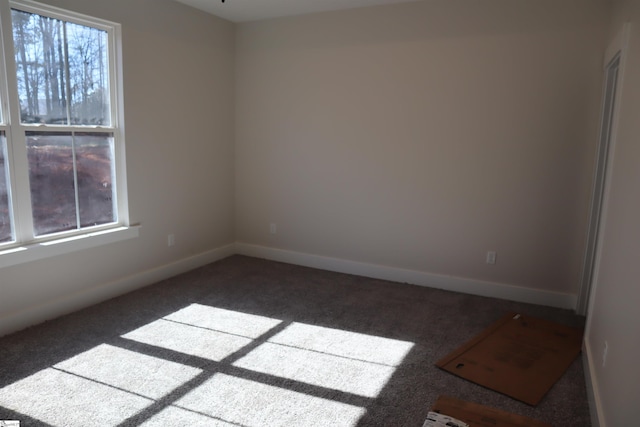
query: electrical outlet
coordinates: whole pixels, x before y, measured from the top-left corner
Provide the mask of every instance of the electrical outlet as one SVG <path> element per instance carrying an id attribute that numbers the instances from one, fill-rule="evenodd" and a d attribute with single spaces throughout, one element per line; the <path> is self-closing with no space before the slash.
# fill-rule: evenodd
<path id="1" fill-rule="evenodd" d="M 168 234 L 167 239 L 167 246 L 170 247 L 174 246 L 175 244 L 175 235 L 173 234 Z"/>
<path id="2" fill-rule="evenodd" d="M 494 251 L 488 251 L 486 255 L 486 263 L 492 265 L 496 263 L 496 261 L 497 253 Z"/>
<path id="3" fill-rule="evenodd" d="M 605 339 L 604 345 L 602 357 L 602 366 L 605 367 L 606 367 L 608 352 L 608 343 Z"/>
<path id="4" fill-rule="evenodd" d="M 277 232 L 277 227 L 275 223 L 271 223 L 270 226 L 270 233 L 272 234 L 276 234 Z"/>

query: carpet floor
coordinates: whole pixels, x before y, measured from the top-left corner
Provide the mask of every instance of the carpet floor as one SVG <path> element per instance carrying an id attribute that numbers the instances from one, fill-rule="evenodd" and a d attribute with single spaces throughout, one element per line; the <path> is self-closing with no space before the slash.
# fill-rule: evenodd
<path id="1" fill-rule="evenodd" d="M 535 408 L 437 369 L 434 363 L 511 310 L 578 328 L 585 320 L 572 311 L 451 292 L 319 270 L 236 255 L 114 299 L 4 337 L 0 338 L 0 420 L 21 420 L 21 426 L 248 426 L 421 426 L 439 395 L 447 395 L 540 420 L 555 426 L 590 427 L 590 418 L 582 363 L 579 357 Z"/>

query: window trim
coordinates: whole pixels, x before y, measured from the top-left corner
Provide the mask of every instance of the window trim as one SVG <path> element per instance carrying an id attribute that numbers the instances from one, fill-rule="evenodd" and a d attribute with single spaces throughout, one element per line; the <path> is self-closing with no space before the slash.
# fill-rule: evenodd
<path id="1" fill-rule="evenodd" d="M 15 241 L 0 244 L 0 268 L 97 246 L 138 236 L 139 225 L 130 225 L 125 150 L 123 74 L 122 65 L 122 36 L 120 24 L 48 5 L 26 0 L 0 0 L 0 67 L 11 72 L 4 72 L 5 78 L 0 83 L 4 124 L 0 123 L 0 130 L 5 132 L 7 143 L 9 177 L 11 181 L 9 192 L 17 193 L 20 197 L 9 195 Z M 13 40 L 13 31 L 11 23 L 11 9 L 16 9 L 99 29 L 107 32 L 109 43 L 109 83 L 111 126 L 83 125 L 84 126 L 21 123 Z M 35 236 L 33 224 L 26 151 L 25 136 L 27 131 L 50 132 L 70 131 L 79 132 L 109 132 L 113 134 L 114 142 L 113 162 L 116 180 L 114 188 L 116 200 L 115 204 L 117 221 L 92 227 Z"/>
<path id="2" fill-rule="evenodd" d="M 10 247 L 0 249 L 0 269 L 6 267 L 39 260 L 51 257 L 75 252 L 125 240 L 138 237 L 141 225 L 135 225 L 133 226 L 122 226 L 114 228 L 110 228 L 61 237 L 56 239 L 22 245 L 14 245 Z"/>

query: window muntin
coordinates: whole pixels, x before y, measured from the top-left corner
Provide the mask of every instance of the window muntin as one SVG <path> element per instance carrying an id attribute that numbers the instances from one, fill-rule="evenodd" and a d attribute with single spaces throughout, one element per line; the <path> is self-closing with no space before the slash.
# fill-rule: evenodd
<path id="1" fill-rule="evenodd" d="M 94 235 L 96 230 L 110 229 L 119 230 L 128 225 L 122 132 L 121 88 L 117 83 L 119 25 L 31 2 L 0 0 L 2 16 L 4 57 L 7 65 L 0 64 L 7 72 L 6 81 L 0 82 L 0 95 L 8 96 L 1 108 L 0 132 L 4 138 L 0 139 L 0 249 L 81 234 Z"/>

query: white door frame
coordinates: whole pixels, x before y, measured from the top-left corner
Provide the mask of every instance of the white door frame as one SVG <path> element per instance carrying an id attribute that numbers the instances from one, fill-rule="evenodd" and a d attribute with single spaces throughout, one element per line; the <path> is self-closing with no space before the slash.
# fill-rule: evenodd
<path id="1" fill-rule="evenodd" d="M 592 303 L 596 288 L 599 262 L 601 255 L 601 245 L 606 215 L 606 209 L 609 193 L 618 124 L 618 119 L 622 94 L 623 75 L 630 30 L 630 23 L 625 23 L 613 41 L 606 50 L 604 60 L 604 79 L 598 147 L 594 168 L 594 175 L 586 244 L 579 292 L 576 309 L 577 314 L 585 315 L 591 311 Z"/>

